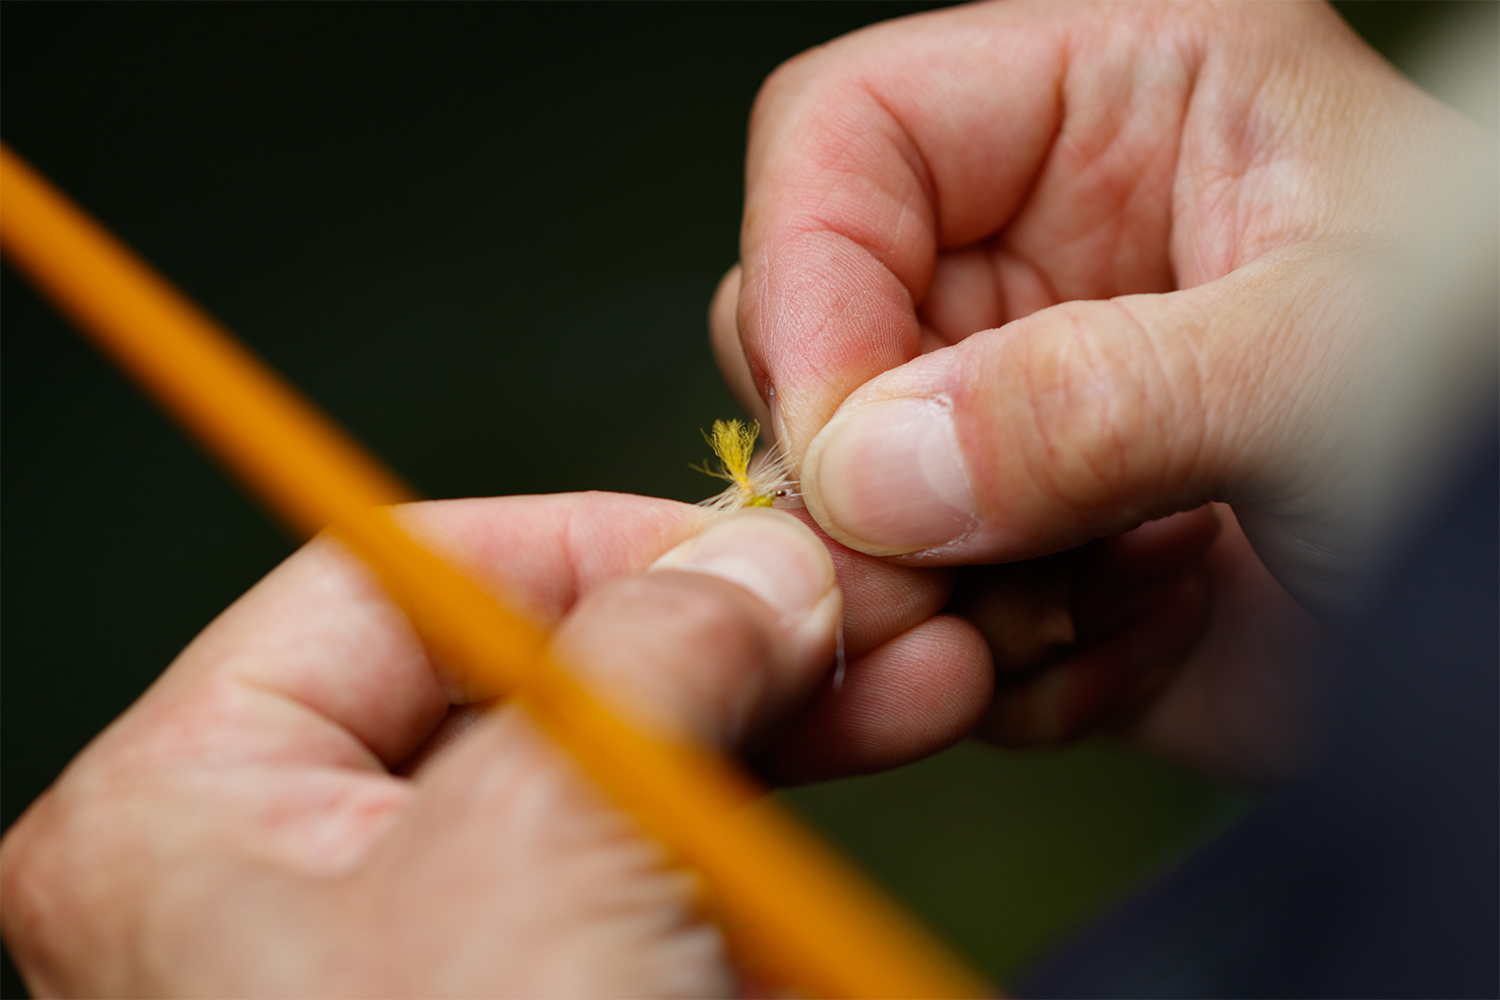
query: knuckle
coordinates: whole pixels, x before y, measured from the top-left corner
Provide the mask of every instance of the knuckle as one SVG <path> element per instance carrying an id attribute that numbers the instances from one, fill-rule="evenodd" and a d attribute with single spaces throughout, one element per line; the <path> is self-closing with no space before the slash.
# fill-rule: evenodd
<path id="1" fill-rule="evenodd" d="M 783 107 L 785 102 L 794 99 L 807 86 L 814 64 L 818 60 L 820 49 L 814 48 L 795 55 L 778 65 L 763 81 L 752 104 L 750 119 L 750 127 L 752 134 L 766 125 Z"/>
<path id="2" fill-rule="evenodd" d="M 11 925 L 30 925 L 34 911 L 33 903 L 38 897 L 34 884 L 35 877 L 31 858 L 33 815 L 29 814 L 19 819 L 0 842 L 0 910 L 6 914 L 7 936 L 14 946 L 16 927 Z"/>
<path id="3" fill-rule="evenodd" d="M 76 866 L 77 860 L 60 843 L 68 838 L 50 815 L 57 805 L 55 793 L 49 792 L 16 822 L 0 844 L 0 905 L 6 942 L 18 964 L 31 976 L 46 975 L 46 970 L 56 962 L 60 931 L 64 940 L 81 935 L 80 921 L 67 919 L 63 912 L 69 909 L 70 888 L 82 877 Z"/>
<path id="4" fill-rule="evenodd" d="M 827 46 L 812 46 L 784 60 L 774 68 L 762 83 L 760 93 L 772 98 L 801 90 L 816 71 L 815 67 L 822 61 L 827 50 Z"/>
<path id="5" fill-rule="evenodd" d="M 1034 428 L 1034 453 L 1027 457 L 1034 481 L 1047 498 L 1086 516 L 1108 507 L 1135 518 L 1129 504 L 1156 495 L 1172 476 L 1174 450 L 1187 422 L 1179 384 L 1156 336 L 1118 301 L 1065 304 L 1048 311 L 1044 336 L 1025 338 L 1026 398 Z"/>

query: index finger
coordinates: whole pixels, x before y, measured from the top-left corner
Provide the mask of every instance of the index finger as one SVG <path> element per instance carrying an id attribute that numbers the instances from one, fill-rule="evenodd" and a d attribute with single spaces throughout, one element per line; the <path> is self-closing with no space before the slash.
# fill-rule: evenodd
<path id="1" fill-rule="evenodd" d="M 916 358 L 921 348 L 916 306 L 926 294 L 939 246 L 968 243 L 997 228 L 1017 208 L 1057 127 L 1063 31 L 1022 11 L 980 8 L 921 15 L 875 26 L 805 54 L 784 65 L 767 81 L 752 111 L 741 260 L 744 270 L 738 305 L 739 332 L 756 385 L 772 406 L 774 428 L 784 447 L 797 457 L 846 396 L 869 378 Z M 995 19 L 1036 21 L 1033 31 L 995 32 Z"/>
<path id="2" fill-rule="evenodd" d="M 1190 5 L 1004 4 L 941 11 L 877 25 L 800 56 L 772 74 L 752 114 L 737 327 L 756 388 L 771 405 L 774 431 L 797 458 L 848 394 L 874 376 L 908 362 L 923 350 L 919 306 L 939 326 L 954 326 L 957 315 L 985 320 L 960 335 L 991 327 L 1060 301 L 1170 290 L 1175 276 L 1169 253 L 1178 144 L 1212 18 Z M 997 242 L 984 257 L 945 253 L 993 237 Z"/>
<path id="3" fill-rule="evenodd" d="M 168 734 L 148 742 L 166 757 L 203 751 L 220 760 L 314 763 L 381 770 L 397 765 L 420 747 L 464 693 L 445 689 L 442 676 L 406 619 L 361 564 L 332 539 L 320 539 L 293 556 L 205 629 L 128 717 L 129 732 Z M 647 497 L 592 493 L 428 502 L 400 510 L 407 529 L 470 570 L 473 577 L 549 632 L 582 596 L 607 581 L 641 572 L 663 553 L 703 528 L 713 514 L 705 508 Z M 849 646 L 854 656 L 920 623 L 936 611 L 948 595 L 945 576 L 883 564 L 829 542 L 838 575 L 848 584 Z"/>

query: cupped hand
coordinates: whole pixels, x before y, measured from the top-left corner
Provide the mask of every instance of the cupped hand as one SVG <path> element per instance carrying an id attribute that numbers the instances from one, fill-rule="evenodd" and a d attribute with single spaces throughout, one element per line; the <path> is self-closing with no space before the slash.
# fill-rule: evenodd
<path id="1" fill-rule="evenodd" d="M 333 995 L 710 996 L 736 992 L 736 973 L 717 930 L 699 914 L 696 883 L 605 801 L 519 709 L 459 704 L 400 612 L 342 545 L 324 537 L 298 552 L 208 626 L 134 706 L 99 736 L 11 829 L 0 847 L 0 917 L 6 942 L 34 993 L 49 995 Z M 550 631 L 554 650 L 632 717 L 735 753 L 798 747 L 780 757 L 789 769 L 829 774 L 899 763 L 950 744 L 973 726 L 989 697 L 988 652 L 966 622 L 935 614 L 949 592 L 942 575 L 892 566 L 828 545 L 786 512 L 755 510 L 713 519 L 700 508 L 643 498 L 588 494 L 427 503 L 402 510 L 405 522 Z M 799 722 L 802 707 L 829 684 L 837 624 L 845 610 L 850 663 L 841 698 Z"/>
<path id="2" fill-rule="evenodd" d="M 1354 596 L 1381 486 L 1360 463 L 1359 432 L 1394 407 L 1409 424 L 1443 408 L 1370 392 L 1369 363 L 1388 262 L 1421 227 L 1424 193 L 1450 186 L 1489 149 L 1477 130 L 1409 84 L 1321 4 L 1004 4 L 946 10 L 875 26 L 794 58 L 767 81 L 752 113 L 741 257 L 711 309 L 715 349 L 730 384 L 799 460 L 803 494 L 818 523 L 846 546 L 920 565 L 992 564 L 1048 555 L 1218 500 L 1219 540 L 1203 545 L 1209 510 L 1159 523 L 1138 540 L 1113 543 L 1118 581 L 1144 575 L 1155 600 L 1127 586 L 1113 611 L 1082 578 L 1065 576 L 1050 648 L 1045 626 L 1023 643 L 1052 650 L 1017 657 L 990 722 L 1003 740 L 1042 742 L 1121 715 L 1102 707 L 1117 696 L 1138 709 L 1148 689 L 1163 696 L 1136 728 L 1156 747 L 1238 775 L 1275 772 L 1287 761 L 1286 727 L 1270 721 L 1301 697 L 1290 665 L 1321 617 L 1335 616 Z M 1433 355 L 1452 354 L 1431 329 L 1415 329 Z M 1039 566 L 1015 578 L 1056 583 L 1057 567 Z M 1427 475 L 1417 454 L 1404 453 L 1403 478 Z M 1161 556 L 1197 548 L 1163 579 Z M 1008 641 L 990 630 L 1003 675 Z"/>

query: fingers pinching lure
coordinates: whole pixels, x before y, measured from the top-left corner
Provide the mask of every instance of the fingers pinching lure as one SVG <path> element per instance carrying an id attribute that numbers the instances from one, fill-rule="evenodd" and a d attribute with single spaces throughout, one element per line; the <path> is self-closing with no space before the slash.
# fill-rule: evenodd
<path id="1" fill-rule="evenodd" d="M 703 501 L 699 505 L 729 513 L 746 507 L 773 507 L 779 500 L 800 506 L 800 494 L 786 458 L 778 444 L 773 444 L 757 457 L 753 453 L 759 434 L 759 424 L 755 420 L 748 423 L 735 420 L 715 420 L 711 433 L 704 432 L 704 437 L 718 458 L 718 469 L 703 465 L 689 465 L 695 470 L 726 481 L 731 485 L 717 495 Z M 835 632 L 835 668 L 831 680 L 834 692 L 841 692 L 846 672 L 843 619 L 839 618 Z"/>
<path id="2" fill-rule="evenodd" d="M 788 461 L 776 443 L 756 457 L 754 453 L 760 425 L 754 421 L 746 422 L 735 420 L 715 420 L 711 431 L 703 434 L 718 460 L 718 468 L 712 468 L 707 464 L 689 466 L 695 470 L 726 481 L 731 485 L 715 496 L 703 501 L 700 505 L 727 512 L 751 506 L 771 507 L 779 500 L 791 500 L 800 496 L 791 475 Z"/>

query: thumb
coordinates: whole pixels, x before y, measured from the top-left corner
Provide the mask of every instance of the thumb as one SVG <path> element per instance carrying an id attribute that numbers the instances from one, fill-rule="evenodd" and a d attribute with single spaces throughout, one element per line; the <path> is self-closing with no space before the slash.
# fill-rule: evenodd
<path id="1" fill-rule="evenodd" d="M 553 648 L 560 661 L 571 665 L 628 713 L 667 732 L 691 737 L 724 749 L 734 749 L 814 690 L 833 661 L 835 629 L 844 605 L 828 551 L 809 528 L 785 512 L 750 508 L 724 518 L 659 558 L 648 573 L 603 585 L 585 596 L 556 633 Z"/>
<path id="2" fill-rule="evenodd" d="M 1211 283 L 1178 292 L 1061 304 L 929 354 L 883 374 L 852 394 L 808 446 L 801 470 L 806 504 L 827 532 L 848 546 L 876 555 L 917 555 L 923 561 L 950 563 L 1008 561 L 1056 551 L 1212 500 L 1256 504 L 1303 503 L 1337 479 L 1339 429 L 1331 420 L 1347 387 L 1352 321 L 1351 267 L 1337 252 L 1306 247 L 1260 258 Z"/>
<path id="3" fill-rule="evenodd" d="M 696 885 L 618 814 L 522 711 L 503 705 L 417 773 L 411 807 L 358 877 L 339 886 L 340 918 L 355 926 L 373 914 L 381 932 L 357 936 L 358 961 L 341 955 L 339 970 L 354 969 L 356 991 L 384 994 L 523 996 L 709 996 L 733 990 L 720 933 L 702 918 Z M 833 631 L 842 605 L 830 558 L 812 531 L 784 512 L 758 510 L 715 519 L 702 534 L 667 553 L 653 571 L 620 578 L 594 588 L 578 602 L 553 635 L 554 654 L 627 715 L 667 733 L 732 746 L 817 681 L 833 654 Z"/>

